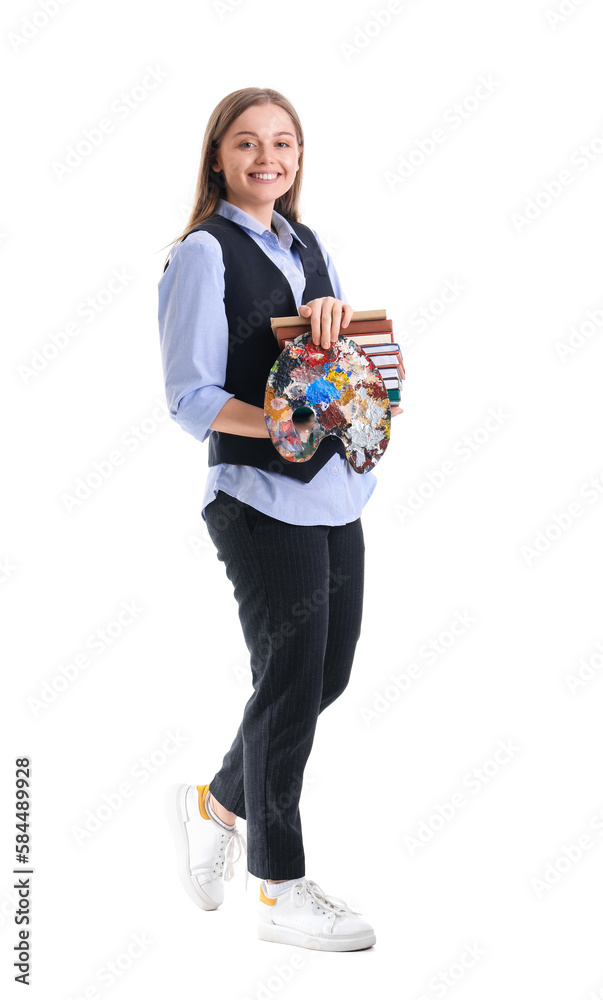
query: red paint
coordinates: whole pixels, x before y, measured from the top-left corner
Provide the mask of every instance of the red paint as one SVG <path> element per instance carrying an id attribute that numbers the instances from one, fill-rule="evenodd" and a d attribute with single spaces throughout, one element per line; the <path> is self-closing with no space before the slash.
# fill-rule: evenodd
<path id="1" fill-rule="evenodd" d="M 331 349 L 323 349 L 317 346 L 310 348 L 306 346 L 303 352 L 303 359 L 305 363 L 312 367 L 319 365 L 324 365 L 325 361 L 328 360 L 325 356 L 329 351 Z"/>
<path id="2" fill-rule="evenodd" d="M 322 409 L 320 412 L 320 419 L 325 429 L 326 433 L 328 433 L 333 429 L 343 426 L 342 414 L 338 404 L 338 400 L 333 400 L 326 409 Z"/>

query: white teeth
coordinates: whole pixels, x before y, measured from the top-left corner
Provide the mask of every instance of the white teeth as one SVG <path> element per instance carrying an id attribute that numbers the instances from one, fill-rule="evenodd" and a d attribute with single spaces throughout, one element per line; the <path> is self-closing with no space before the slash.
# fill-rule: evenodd
<path id="1" fill-rule="evenodd" d="M 255 174 L 255 173 L 251 175 L 260 179 L 275 179 L 278 175 L 277 173 L 267 174 Z"/>

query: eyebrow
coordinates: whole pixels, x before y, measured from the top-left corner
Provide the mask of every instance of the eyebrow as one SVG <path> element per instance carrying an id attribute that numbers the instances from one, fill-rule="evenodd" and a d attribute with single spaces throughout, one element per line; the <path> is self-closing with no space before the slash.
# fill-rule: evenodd
<path id="1" fill-rule="evenodd" d="M 234 134 L 233 138 L 241 135 L 246 134 L 251 135 L 255 137 L 258 137 L 257 133 L 247 130 L 245 131 L 238 132 Z M 290 136 L 294 138 L 293 134 L 289 132 L 284 131 L 274 132 L 274 137 L 284 135 Z"/>

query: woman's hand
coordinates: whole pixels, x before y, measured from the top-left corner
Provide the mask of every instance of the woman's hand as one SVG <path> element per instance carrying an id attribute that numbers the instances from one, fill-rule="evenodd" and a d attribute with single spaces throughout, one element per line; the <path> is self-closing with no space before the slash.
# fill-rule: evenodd
<path id="1" fill-rule="evenodd" d="M 302 317 L 311 321 L 311 335 L 313 344 L 327 350 L 337 343 L 341 330 L 348 326 L 354 312 L 353 307 L 333 297 L 329 296 L 312 300 L 308 303 L 298 307 L 298 312 Z M 344 317 L 342 322 L 342 312 Z"/>
<path id="2" fill-rule="evenodd" d="M 311 318 L 311 334 L 314 345 L 328 349 L 336 343 L 340 334 L 340 330 L 347 328 L 354 312 L 354 307 L 330 296 L 312 300 L 308 303 L 298 307 L 299 314 L 304 318 Z M 404 412 L 399 405 L 390 405 L 390 411 L 392 417 Z M 405 379 L 405 371 L 402 363 L 402 378 Z M 344 317 L 342 322 L 342 312 Z"/>

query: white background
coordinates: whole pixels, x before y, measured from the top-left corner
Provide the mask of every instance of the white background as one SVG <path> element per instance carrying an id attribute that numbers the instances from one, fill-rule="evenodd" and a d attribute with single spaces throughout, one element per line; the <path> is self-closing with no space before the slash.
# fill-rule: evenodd
<path id="1" fill-rule="evenodd" d="M 5 629 L 0 897 L 0 949 L 3 985 L 23 995 L 13 978 L 14 759 L 27 754 L 32 760 L 32 982 L 28 996 L 49 998 L 203 996 L 234 998 L 325 996 L 332 986 L 356 998 L 380 989 L 405 1000 L 439 996 L 576 1000 L 603 996 L 601 893 L 603 866 L 601 542 L 603 538 L 601 221 L 603 137 L 600 2 L 408 0 L 381 26 L 383 4 L 245 1 L 228 5 L 70 0 L 45 19 L 33 1 L 14 0 L 3 7 L 4 138 L 0 256 L 3 292 L 1 606 Z M 271 86 L 289 97 L 301 118 L 306 140 L 302 221 L 318 229 L 355 309 L 386 308 L 403 349 L 407 378 L 374 495 L 363 513 L 367 577 L 362 632 L 349 687 L 319 720 L 301 800 L 308 877 L 358 910 L 374 925 L 378 943 L 368 951 L 328 955 L 256 940 L 258 878 L 243 886 L 243 860 L 218 912 L 197 910 L 179 884 L 162 795 L 171 783 L 209 783 L 230 745 L 252 687 L 233 592 L 199 515 L 208 450 L 166 416 L 157 327 L 157 287 L 168 246 L 188 221 L 206 121 L 224 95 L 245 86 Z M 114 131 L 60 179 L 55 165 L 109 114 Z M 87 324 L 77 312 L 88 296 L 101 296 L 115 268 L 130 275 L 125 287 Z M 117 97 L 140 86 L 151 66 L 164 78 L 122 121 L 109 109 Z M 115 621 L 124 601 L 141 610 L 101 652 L 91 653 L 88 637 Z M 79 843 L 75 832 L 127 781 L 133 795 Z M 99 463 L 109 463 L 110 474 L 70 509 L 65 501 Z M 66 684 L 60 671 L 88 650 L 89 662 Z M 131 772 L 154 753 L 159 764 L 144 782 Z M 126 958 L 137 933 L 150 943 L 138 958 Z M 439 298 L 447 281 L 463 288 L 451 304 Z M 459 613 L 473 619 L 458 636 L 447 631 Z M 177 751 L 159 753 L 170 732 L 182 737 Z M 117 960 L 123 970 L 113 983 L 100 972 Z M 438 821 L 438 809 L 455 797 L 454 814 Z M 466 116 L 456 128 L 450 111 L 458 102 Z M 425 141 L 439 127 L 446 139 L 431 148 Z M 80 330 L 52 349 L 74 320 Z M 143 436 L 133 449 L 131 427 Z M 432 641 L 441 655 L 426 659 Z"/>

